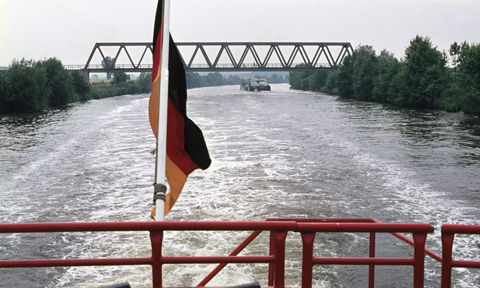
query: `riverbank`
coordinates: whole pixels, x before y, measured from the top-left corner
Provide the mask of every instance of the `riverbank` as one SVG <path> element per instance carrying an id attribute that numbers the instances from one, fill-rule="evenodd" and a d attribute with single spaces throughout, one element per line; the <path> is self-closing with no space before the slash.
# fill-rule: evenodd
<path id="1" fill-rule="evenodd" d="M 141 76 L 136 80 L 134 80 L 121 83 L 113 84 L 110 82 L 98 82 L 92 83 L 90 94 L 92 99 L 102 99 L 104 98 L 131 94 L 129 95 L 138 94 L 150 93 L 151 89 L 150 84 L 150 74 L 146 74 Z"/>
<path id="2" fill-rule="evenodd" d="M 345 98 L 373 102 L 383 103 L 406 108 L 443 110 L 449 112 L 462 112 L 470 114 L 480 115 L 480 76 L 477 71 L 480 64 L 480 44 L 469 44 L 465 42 L 460 45 L 454 43 L 449 51 L 451 59 L 447 57 L 446 53 L 438 51 L 429 38 L 418 36 L 411 40 L 410 45 L 406 48 L 404 57 L 399 60 L 395 58 L 393 54 L 383 49 L 378 56 L 374 49 L 369 45 L 358 46 L 351 55 L 346 56 L 338 70 L 331 72 L 326 71 L 312 72 L 292 72 L 290 76 L 290 84 L 294 89 L 316 91 L 337 95 Z M 448 66 L 449 60 L 452 66 Z"/>

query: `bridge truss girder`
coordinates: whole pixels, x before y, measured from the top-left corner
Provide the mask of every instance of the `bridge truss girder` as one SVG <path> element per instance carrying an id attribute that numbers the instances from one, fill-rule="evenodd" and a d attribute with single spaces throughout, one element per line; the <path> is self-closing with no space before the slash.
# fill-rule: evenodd
<path id="1" fill-rule="evenodd" d="M 196 47 L 190 58 L 186 59 L 182 56 L 186 70 L 195 71 L 249 71 L 253 70 L 274 71 L 317 70 L 328 70 L 337 69 L 347 54 L 350 55 L 353 51 L 351 44 L 347 42 L 312 42 L 306 43 L 284 42 L 209 42 L 202 43 L 185 42 L 176 43 L 180 50 L 183 47 Z M 217 47 L 218 52 L 213 56 L 206 51 L 206 47 Z M 235 56 L 231 49 L 235 47 L 244 51 L 239 55 Z M 193 63 L 199 56 L 206 63 L 200 65 Z M 257 52 L 262 46 L 267 52 L 262 56 Z M 228 60 L 226 64 L 219 62 L 225 54 Z M 254 60 L 251 64 L 246 62 L 247 56 Z M 272 56 L 276 56 L 278 63 L 272 63 Z M 332 53 L 332 48 L 337 48 L 337 53 Z M 302 61 L 296 61 L 299 54 Z M 285 49 L 290 49 L 290 53 L 286 53 Z M 307 52 L 307 47 L 314 48 Z M 327 62 L 321 63 L 320 58 Z M 312 56 L 312 51 L 315 51 Z"/>
<path id="2" fill-rule="evenodd" d="M 96 43 L 93 48 L 87 61 L 83 69 L 92 72 L 107 72 L 111 73 L 118 72 L 151 72 L 152 66 L 151 64 L 142 64 L 142 60 L 143 61 L 148 50 L 150 52 L 149 56 L 153 54 L 153 47 L 152 43 L 146 42 L 128 42 L 124 43 Z M 144 47 L 143 52 L 138 62 L 134 62 L 131 55 L 128 50 L 129 47 Z M 111 47 L 118 48 L 113 59 L 113 63 L 108 63 L 107 58 L 103 52 L 102 47 Z M 126 64 L 124 63 L 120 64 L 116 63 L 117 60 L 122 51 L 126 54 L 128 58 L 130 63 Z M 92 64 L 91 62 L 93 58 L 97 52 L 100 53 L 101 58 L 104 62 L 105 66 L 101 64 Z"/>
<path id="3" fill-rule="evenodd" d="M 196 72 L 209 71 L 294 71 L 317 70 L 332 70 L 337 69 L 345 57 L 353 52 L 353 48 L 349 42 L 307 42 L 303 43 L 295 42 L 179 42 L 175 43 L 179 49 L 186 71 Z M 93 72 L 151 72 L 152 64 L 142 64 L 148 51 L 153 54 L 153 44 L 148 42 L 131 42 L 129 43 L 96 43 L 83 69 L 84 71 Z M 114 61 L 109 65 L 102 47 L 111 47 L 118 48 L 115 54 Z M 138 61 L 134 61 L 128 50 L 131 47 L 145 47 Z M 91 63 L 94 56 L 98 52 L 105 65 L 95 65 Z M 117 59 L 122 52 L 126 54 L 129 63 L 117 64 Z M 193 53 L 187 59 L 183 56 L 182 48 L 193 49 Z M 199 59 L 205 64 L 194 64 Z M 267 51 L 262 54 L 259 50 Z M 212 49 L 217 51 L 212 54 Z"/>

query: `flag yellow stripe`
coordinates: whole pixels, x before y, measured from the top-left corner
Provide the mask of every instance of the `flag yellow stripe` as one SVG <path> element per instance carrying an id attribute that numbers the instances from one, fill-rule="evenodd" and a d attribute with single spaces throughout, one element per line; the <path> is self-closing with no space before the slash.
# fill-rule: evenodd
<path id="1" fill-rule="evenodd" d="M 166 164 L 166 175 L 167 179 L 170 189 L 166 196 L 165 203 L 164 214 L 167 215 L 179 197 L 182 190 L 187 179 L 187 177 L 182 171 L 167 155 Z"/>
<path id="2" fill-rule="evenodd" d="M 152 83 L 152 90 L 151 95 L 149 101 L 149 120 L 151 127 L 152 130 L 156 138 L 157 136 L 158 119 L 159 99 L 160 77 L 160 73 L 158 73 L 156 78 L 155 79 Z"/>

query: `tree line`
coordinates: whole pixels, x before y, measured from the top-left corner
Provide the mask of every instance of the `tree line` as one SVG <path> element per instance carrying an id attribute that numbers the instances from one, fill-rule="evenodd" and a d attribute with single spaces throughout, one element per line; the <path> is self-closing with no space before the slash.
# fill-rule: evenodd
<path id="1" fill-rule="evenodd" d="M 147 73 L 142 73 L 136 81 L 126 81 L 126 77 L 125 73 L 114 73 L 113 85 L 98 85 L 98 87 L 93 87 L 87 80 L 83 73 L 77 70 L 66 70 L 60 61 L 55 58 L 49 59 L 40 61 L 26 60 L 14 60 L 7 71 L 0 71 L 0 114 L 41 112 L 49 108 L 58 108 L 71 103 L 125 94 L 148 93 L 151 88 L 151 76 Z"/>
<path id="2" fill-rule="evenodd" d="M 328 71 L 308 72 L 290 72 L 290 85 L 294 89 L 318 91 L 358 100 L 378 102 L 403 107 L 422 109 L 439 109 L 452 112 L 461 111 L 472 114 L 480 114 L 480 44 L 458 43 L 453 43 L 448 52 L 439 52 L 428 37 L 416 36 L 406 49 L 404 57 L 399 60 L 395 58 L 393 54 L 383 49 L 378 56 L 372 47 L 367 45 L 359 45 L 351 55 L 347 55 L 338 69 L 332 72 Z M 450 58 L 453 67 L 447 65 Z"/>
<path id="3" fill-rule="evenodd" d="M 49 107 L 58 107 L 76 101 L 81 100 L 88 95 L 90 88 L 84 77 L 80 72 L 76 71 L 71 72 L 64 69 L 60 61 L 52 58 L 44 61 L 28 61 L 24 59 L 18 61 L 14 60 L 11 65 L 9 70 L 0 73 L 0 113 L 23 112 L 34 112 L 43 110 Z"/>
<path id="4" fill-rule="evenodd" d="M 127 76 L 124 72 L 113 73 L 113 81 L 107 84 L 103 83 L 93 85 L 89 83 L 83 73 L 77 70 L 66 70 L 59 59 L 51 58 L 43 61 L 24 60 L 14 60 L 7 71 L 0 71 L 0 114 L 40 112 L 50 108 L 58 108 L 72 103 L 128 94 L 151 93 L 151 73 L 141 73 L 135 81 L 127 81 Z M 186 72 L 187 88 L 240 84 L 245 79 L 231 75 L 225 78 L 218 72 L 201 75 L 197 73 Z M 273 83 L 288 82 L 283 76 L 273 75 L 268 79 Z"/>

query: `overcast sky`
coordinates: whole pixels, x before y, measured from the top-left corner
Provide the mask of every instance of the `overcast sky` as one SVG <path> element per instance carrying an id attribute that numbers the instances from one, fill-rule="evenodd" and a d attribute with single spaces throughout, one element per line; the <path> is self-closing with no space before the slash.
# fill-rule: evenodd
<path id="1" fill-rule="evenodd" d="M 254 42 L 270 41 L 283 42 L 289 41 L 310 42 L 339 41 L 351 42 L 354 47 L 365 44 L 373 46 L 377 53 L 384 49 L 393 52 L 397 58 L 403 57 L 410 40 L 417 35 L 428 36 L 439 50 L 448 50 L 450 43 L 467 41 L 471 43 L 480 43 L 480 0 L 294 0 L 171 0 L 171 33 L 176 41 L 237 41 Z M 0 0 L 0 66 L 7 66 L 15 59 L 30 59 L 39 60 L 55 56 L 65 64 L 85 64 L 93 47 L 96 42 L 150 42 L 152 38 L 156 0 Z"/>

